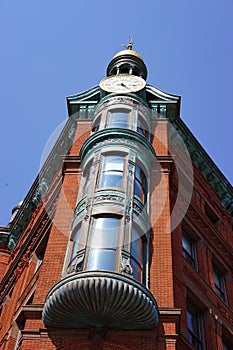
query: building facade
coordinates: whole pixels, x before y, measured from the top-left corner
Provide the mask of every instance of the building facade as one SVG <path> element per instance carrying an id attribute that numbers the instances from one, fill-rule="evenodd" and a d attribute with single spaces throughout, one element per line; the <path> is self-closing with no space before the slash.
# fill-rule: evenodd
<path id="1" fill-rule="evenodd" d="M 107 67 L 107 75 L 98 86 L 87 91 L 67 98 L 68 120 L 24 201 L 14 208 L 12 218 L 8 225 L 0 228 L 0 348 L 6 350 L 63 349 L 144 350 L 214 350 L 233 350 L 233 237 L 232 233 L 233 193 L 231 186 L 180 118 L 180 97 L 166 93 L 153 86 L 146 84 L 147 68 L 142 58 L 132 47 L 131 42 L 126 49 L 116 54 Z"/>

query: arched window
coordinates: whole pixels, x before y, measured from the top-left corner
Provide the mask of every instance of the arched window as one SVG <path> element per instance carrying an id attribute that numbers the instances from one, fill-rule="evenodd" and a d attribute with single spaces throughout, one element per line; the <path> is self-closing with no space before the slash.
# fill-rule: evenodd
<path id="1" fill-rule="evenodd" d="M 113 187 L 122 188 L 122 184 L 124 167 L 124 156 L 112 155 L 105 155 L 104 158 L 102 169 L 99 182 L 99 186 L 100 188 L 109 187 Z"/>
<path id="2" fill-rule="evenodd" d="M 135 195 L 140 198 L 143 203 L 147 202 L 146 201 L 147 195 L 147 180 L 145 175 L 141 168 L 137 165 L 135 167 L 134 190 L 134 195 Z"/>
<path id="3" fill-rule="evenodd" d="M 120 217 L 112 216 L 101 216 L 103 215 L 93 218 L 93 223 L 91 231 L 90 249 L 87 270 L 107 270 L 114 271 L 116 256 L 116 251 L 118 239 L 119 225 L 120 221 Z"/>

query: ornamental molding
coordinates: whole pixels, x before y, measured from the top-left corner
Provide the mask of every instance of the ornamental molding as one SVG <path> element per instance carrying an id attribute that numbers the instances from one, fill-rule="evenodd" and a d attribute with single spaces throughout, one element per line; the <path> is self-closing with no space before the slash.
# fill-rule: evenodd
<path id="1" fill-rule="evenodd" d="M 114 128 L 109 129 L 103 129 L 90 136 L 83 144 L 81 148 L 80 153 L 81 159 L 84 159 L 87 153 L 96 149 L 101 148 L 106 145 L 124 145 L 129 146 L 129 148 L 138 153 L 142 151 L 142 146 L 145 148 L 144 151 L 151 155 L 156 156 L 155 151 L 153 147 L 149 141 L 143 136 L 132 130 L 128 129 Z"/>
<path id="2" fill-rule="evenodd" d="M 125 199 L 125 197 L 123 196 L 111 194 L 102 194 L 100 195 L 95 195 L 94 198 L 94 203 L 105 201 L 114 201 L 123 202 Z"/>
<path id="3" fill-rule="evenodd" d="M 218 309 L 221 313 L 224 318 L 232 325 L 233 325 L 233 317 L 227 309 L 220 304 L 221 303 L 217 302 Z"/>
<path id="4" fill-rule="evenodd" d="M 219 169 L 206 152 L 181 119 L 172 120 L 173 125 L 182 138 L 186 145 L 192 160 L 195 165 L 207 181 L 210 186 L 212 190 L 216 191 L 220 198 L 222 206 L 225 208 L 230 216 L 233 216 L 233 189 L 231 185 Z"/>
<path id="5" fill-rule="evenodd" d="M 204 213 L 200 211 L 200 210 L 192 200 L 186 216 L 186 220 L 189 222 L 193 222 L 195 223 L 194 228 L 198 222 L 199 227 L 203 233 L 203 238 L 208 240 L 211 248 L 211 250 L 213 250 L 217 248 L 219 253 L 221 257 L 228 261 L 228 265 L 231 267 L 233 264 L 233 253 L 232 249 L 225 239 L 220 235 L 215 227 L 209 222 Z"/>
<path id="6" fill-rule="evenodd" d="M 48 203 L 46 203 L 46 211 L 44 208 L 42 201 L 34 211 L 26 228 L 24 232 L 21 232 L 20 239 L 15 247 L 12 251 L 9 260 L 10 265 L 1 283 L 0 290 L 0 304 L 11 289 L 20 276 L 25 267 L 28 266 L 31 256 L 38 241 L 47 230 L 51 224 L 51 218 L 52 218 L 56 208 L 59 190 L 59 186 L 57 186 L 55 190 L 49 199 Z M 37 219 L 38 214 L 41 216 Z"/>
<path id="7" fill-rule="evenodd" d="M 42 319 L 47 327 L 62 328 L 82 328 L 97 327 L 117 329 L 154 329 L 158 324 L 158 309 L 156 301 L 150 291 L 141 284 L 135 280 L 119 273 L 100 271 L 88 271 L 90 272 L 74 273 L 69 275 L 64 278 L 53 287 L 48 294 L 43 310 Z"/>
<path id="8" fill-rule="evenodd" d="M 110 94 L 103 99 L 102 99 L 100 103 L 99 103 L 95 112 L 95 116 L 96 116 L 101 112 L 106 109 L 113 106 L 120 105 L 125 105 L 129 106 L 135 110 L 135 109 L 142 113 L 147 115 L 148 113 L 148 108 L 146 105 L 144 100 L 143 100 L 139 97 L 133 94 L 129 97 L 129 94 L 124 96 L 122 93 L 119 97 L 119 95 Z"/>

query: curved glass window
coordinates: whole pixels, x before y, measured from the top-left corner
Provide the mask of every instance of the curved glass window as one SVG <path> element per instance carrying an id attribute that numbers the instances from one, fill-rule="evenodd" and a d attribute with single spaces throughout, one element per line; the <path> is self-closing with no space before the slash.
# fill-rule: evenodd
<path id="1" fill-rule="evenodd" d="M 97 131 L 99 130 L 100 126 L 100 124 L 101 116 L 99 116 L 94 122 L 92 126 L 92 131 L 91 129 L 92 133 L 98 132 Z"/>
<path id="2" fill-rule="evenodd" d="M 141 200 L 141 201 L 145 203 L 146 202 L 147 192 L 147 180 L 144 173 L 141 168 L 137 165 L 135 167 L 134 190 L 134 195 L 138 196 Z"/>
<path id="3" fill-rule="evenodd" d="M 138 118 L 137 127 L 137 132 L 141 134 L 147 138 L 148 140 L 149 138 L 149 134 L 148 129 L 145 122 L 140 118 Z"/>
<path id="4" fill-rule="evenodd" d="M 142 235 L 139 231 L 134 225 L 132 229 L 131 243 L 131 247 L 130 251 L 131 257 L 130 261 L 133 271 L 133 277 L 137 280 L 141 282 L 142 282 L 142 278 L 143 266 L 145 258 L 145 241 L 146 243 L 145 235 Z"/>
<path id="5" fill-rule="evenodd" d="M 91 176 L 92 170 L 92 164 L 88 164 L 86 168 L 83 175 L 84 176 L 83 191 L 83 195 L 86 195 L 88 192 Z"/>
<path id="6" fill-rule="evenodd" d="M 114 112 L 110 112 L 108 123 L 108 127 L 111 128 L 127 128 L 128 126 L 128 112 L 120 111 L 112 111 Z"/>
<path id="7" fill-rule="evenodd" d="M 72 238 L 73 244 L 71 256 L 70 263 L 68 266 L 68 273 L 71 272 L 73 272 L 76 268 L 76 271 L 81 271 L 83 267 L 84 255 L 84 249 L 85 247 L 83 243 L 81 242 L 80 241 L 81 230 L 81 226 L 79 226 L 75 234 L 73 240 Z"/>
<path id="8" fill-rule="evenodd" d="M 108 155 L 104 157 L 104 158 L 102 170 L 100 178 L 99 185 L 101 188 L 106 187 L 116 187 L 120 188 L 122 187 L 122 183 L 124 166 L 124 156 Z"/>
<path id="9" fill-rule="evenodd" d="M 105 217 L 101 216 L 93 219 L 93 225 L 91 235 L 90 249 L 88 265 L 88 270 L 109 270 L 114 271 L 116 252 L 118 237 L 120 218 L 116 217 L 107 216 Z"/>

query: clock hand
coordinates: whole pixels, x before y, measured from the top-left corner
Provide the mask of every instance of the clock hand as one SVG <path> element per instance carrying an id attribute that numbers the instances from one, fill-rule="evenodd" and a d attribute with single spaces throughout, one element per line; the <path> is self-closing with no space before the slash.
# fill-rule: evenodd
<path id="1" fill-rule="evenodd" d="M 130 88 L 122 82 L 120 85 L 128 89 Z"/>

